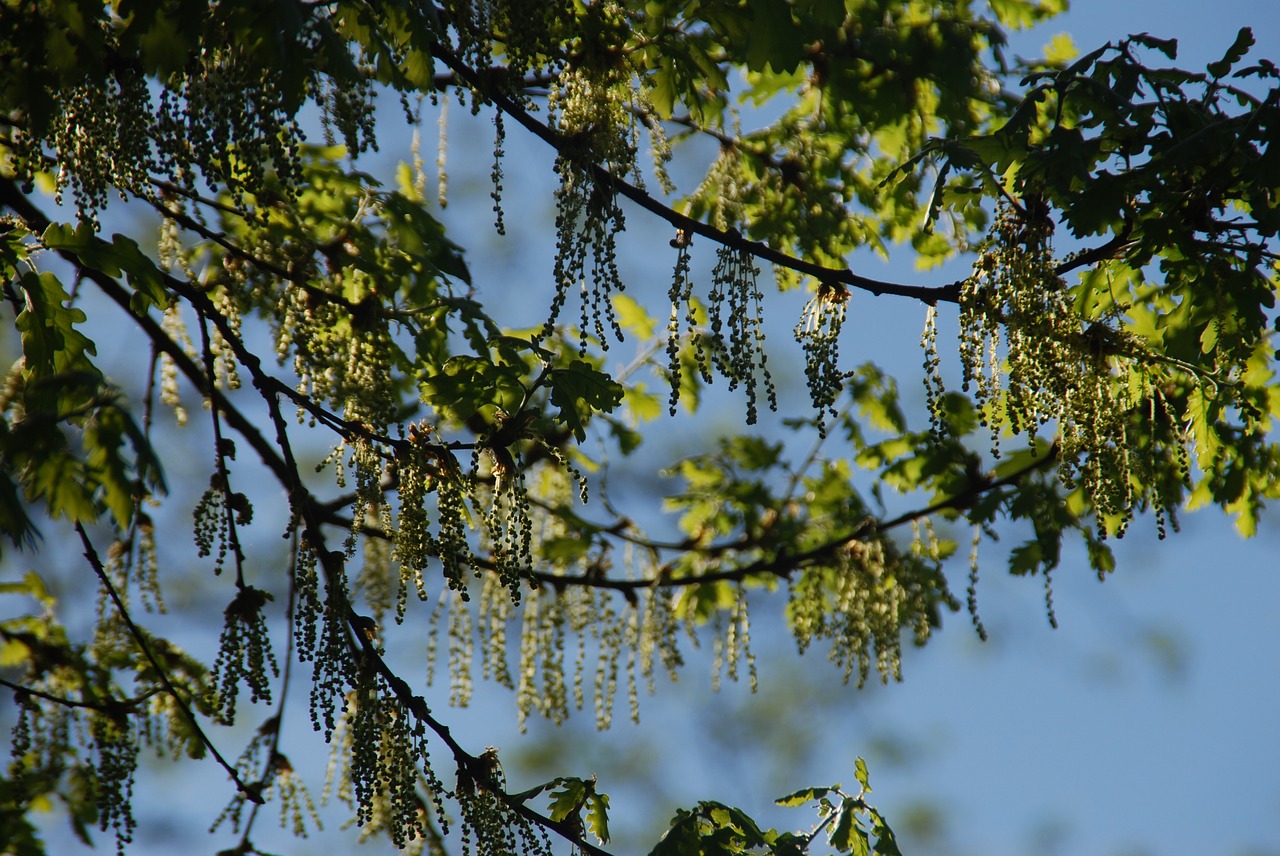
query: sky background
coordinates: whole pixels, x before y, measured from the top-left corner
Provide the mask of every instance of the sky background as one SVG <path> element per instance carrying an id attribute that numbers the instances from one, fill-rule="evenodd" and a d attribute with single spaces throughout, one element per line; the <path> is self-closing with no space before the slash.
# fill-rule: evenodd
<path id="1" fill-rule="evenodd" d="M 1270 513 L 1253 540 L 1241 540 L 1224 516 L 1185 514 L 1183 533 L 1158 543 L 1153 521 L 1138 521 L 1117 548 L 1119 572 L 1100 585 L 1078 551 L 1068 553 L 1054 580 L 1058 630 L 1047 626 L 1039 581 L 1008 578 L 1000 545 L 984 546 L 980 605 L 990 641 L 979 642 L 962 613 L 951 617 L 927 648 L 906 654 L 904 682 L 860 690 L 843 684 L 821 649 L 798 659 L 788 634 L 771 632 L 765 608 L 755 609 L 754 645 L 761 662 L 760 692 L 729 684 L 717 696 L 708 693 L 709 656 L 695 656 L 676 685 L 661 685 L 656 697 L 643 699 L 640 726 L 625 723 L 625 702 L 612 732 L 595 734 L 588 713 L 562 729 L 534 722 L 526 736 L 516 733 L 513 701 L 505 691 L 481 688 L 470 711 L 443 710 L 447 686 L 427 694 L 469 749 L 499 746 L 513 788 L 526 788 L 554 774 L 598 775 L 600 789 L 613 797 L 614 853 L 644 853 L 677 807 L 705 798 L 725 801 L 782 827 L 802 828 L 814 818 L 800 810 L 769 811 L 771 799 L 809 785 L 852 783 L 854 757 L 867 758 L 876 802 L 897 829 L 905 854 L 1109 854 L 1280 855 L 1280 522 Z M 490 130 L 455 107 L 450 118 L 450 206 L 444 219 L 464 240 L 481 299 L 508 304 L 512 323 L 530 327 L 545 317 L 544 291 L 527 298 L 523 280 L 550 275 L 550 153 L 513 133 L 507 166 L 508 238 L 492 238 L 487 155 L 467 164 L 468 152 L 489 150 Z M 1280 9 L 1275 2 L 1105 2 L 1078 0 L 1068 14 L 1014 41 L 1027 54 L 1065 30 L 1083 52 L 1133 31 L 1180 39 L 1178 66 L 1194 69 L 1220 57 L 1243 24 L 1255 28 L 1255 55 L 1280 61 Z M 149 766 L 140 773 L 138 853 L 215 852 L 235 838 L 203 834 L 229 793 L 216 768 L 206 765 Z M 909 391 L 919 373 L 922 308 L 904 301 L 855 297 L 842 355 L 852 365 L 871 358 L 901 375 L 905 404 L 918 407 L 922 396 Z M 623 272 L 633 293 L 664 295 L 671 271 L 665 234 L 632 208 L 623 245 Z M 305 685 L 292 706 L 299 727 L 283 748 L 319 797 L 327 751 L 305 722 Z M 338 852 L 352 836 L 331 831 L 340 821 L 326 811 L 327 831 L 306 842 L 271 834 L 269 823 L 255 837 L 264 848 L 291 854 Z M 786 343 L 800 303 L 770 306 L 780 383 L 803 375 L 797 351 Z M 856 271 L 872 276 L 938 284 L 955 277 L 915 271 L 905 249 L 886 264 L 869 254 L 849 260 Z M 705 422 L 672 424 L 653 437 L 676 453 L 704 448 L 716 429 Z M 408 134 L 389 111 L 382 145 L 384 166 L 408 157 Z M 60 816 L 46 826 L 51 853 L 78 852 Z M 726 397 L 721 428 L 737 426 L 742 403 Z M 641 498 L 650 487 L 639 474 L 614 492 Z M 939 329 L 944 358 L 955 319 L 944 317 Z M 238 754 L 233 737 L 220 736 L 224 754 Z M 430 121 L 422 131 L 429 151 L 435 131 Z M 512 294 L 498 294 L 492 283 L 506 283 Z M 380 843 L 365 852 L 395 852 Z"/>

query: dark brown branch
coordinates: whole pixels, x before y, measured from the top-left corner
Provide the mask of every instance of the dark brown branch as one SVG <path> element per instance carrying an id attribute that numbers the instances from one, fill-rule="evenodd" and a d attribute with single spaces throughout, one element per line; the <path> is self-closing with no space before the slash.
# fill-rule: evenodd
<path id="1" fill-rule="evenodd" d="M 883 294 L 908 297 L 929 304 L 959 302 L 962 281 L 934 287 L 908 285 L 877 280 L 855 274 L 849 269 L 830 268 L 790 256 L 763 243 L 746 239 L 735 229 L 722 230 L 677 212 L 645 191 L 595 164 L 589 166 L 596 183 L 615 191 L 684 232 L 701 235 L 730 248 L 741 250 L 780 266 L 811 276 L 823 283 L 840 283 L 879 296 Z M 438 77 L 449 85 L 456 85 L 462 80 L 558 152 L 568 157 L 566 139 L 556 131 L 533 117 L 525 108 L 505 94 L 484 85 L 489 75 L 469 68 L 443 46 L 436 46 L 436 56 L 454 71 Z M 1080 253 L 1058 265 L 1054 272 L 1060 276 L 1075 269 L 1118 256 L 1129 246 L 1129 227 L 1103 245 Z M 781 170 L 784 165 L 767 152 L 744 144 L 741 140 L 718 131 L 697 125 L 686 117 L 676 117 L 673 121 L 691 130 L 708 135 L 723 146 L 731 146 L 756 158 L 769 167 Z M 997 181 L 996 185 L 1016 209 L 1021 207 Z M 638 110 L 638 118 L 647 124 L 656 120 L 646 112 Z"/>
<path id="2" fill-rule="evenodd" d="M 18 696 L 29 696 L 42 699 L 63 707 L 93 710 L 106 713 L 118 711 L 122 709 L 134 709 L 160 691 L 150 691 L 132 699 L 110 699 L 106 701 L 96 702 L 79 701 L 59 696 L 0 678 L 0 685 L 12 689 Z"/>
<path id="3" fill-rule="evenodd" d="M 216 199 L 206 197 L 192 190 L 169 181 L 152 177 L 149 180 L 152 185 L 163 192 L 182 197 L 221 212 L 243 218 L 245 212 L 235 206 Z M 148 197 L 148 201 L 155 205 L 154 200 Z"/>
<path id="4" fill-rule="evenodd" d="M 1131 231 L 1127 223 L 1124 229 L 1110 240 L 1099 246 L 1073 255 L 1055 267 L 1055 275 L 1061 276 L 1073 270 L 1117 257 L 1123 254 L 1132 244 L 1130 237 Z"/>
<path id="5" fill-rule="evenodd" d="M 332 293 L 316 287 L 305 277 L 263 259 L 245 250 L 228 239 L 223 234 L 210 229 L 184 213 L 174 209 L 153 198 L 142 197 L 163 216 L 172 220 L 184 228 L 218 245 L 231 255 L 256 267 L 260 270 L 297 287 L 318 301 L 338 304 L 350 311 L 357 311 L 357 306 L 342 295 Z M 234 209 L 229 209 L 237 216 L 244 217 L 244 213 Z M 195 198 L 204 204 L 212 204 L 210 200 Z"/>
<path id="6" fill-rule="evenodd" d="M 976 481 L 960 493 L 884 521 L 867 518 L 864 525 L 799 553 L 778 552 L 737 567 L 688 576 L 674 576 L 672 562 L 664 563 L 653 576 L 642 579 L 611 579 L 595 569 L 576 575 L 559 575 L 529 568 L 524 571 L 524 576 L 539 583 L 559 587 L 577 586 L 624 592 L 637 592 L 652 588 L 677 588 L 724 581 L 739 582 L 754 576 L 790 577 L 795 571 L 826 560 L 852 542 L 881 534 L 945 510 L 959 510 L 970 506 L 983 495 L 1018 483 L 1030 473 L 1043 469 L 1056 461 L 1058 452 L 1056 444 L 1043 457 L 1037 458 L 1022 468 L 998 479 Z M 653 549 L 719 555 L 731 552 L 763 548 L 762 544 L 748 540 L 744 537 L 732 541 L 701 547 L 688 541 L 669 544 L 646 544 L 641 538 L 634 543 Z M 368 537 L 391 540 L 392 534 L 373 525 L 361 524 L 357 531 Z M 324 522 L 350 531 L 353 520 L 335 513 L 328 513 Z M 483 557 L 474 556 L 476 567 L 497 573 L 497 565 Z M 613 529 L 600 530 L 621 537 Z"/>
<path id="7" fill-rule="evenodd" d="M 885 294 L 913 298 L 931 305 L 940 302 L 959 302 L 960 282 L 937 287 L 913 286 L 877 280 L 855 274 L 849 269 L 830 268 L 789 255 L 761 242 L 749 240 L 735 229 L 723 230 L 675 211 L 645 191 L 594 163 L 583 163 L 573 152 L 573 147 L 565 137 L 534 117 L 521 105 L 505 94 L 485 85 L 484 77 L 471 69 L 443 45 L 433 45 L 433 54 L 478 93 L 562 155 L 584 166 L 599 186 L 619 194 L 686 233 L 700 235 L 717 243 L 825 282 L 838 283 L 879 296 Z"/>
<path id="8" fill-rule="evenodd" d="M 944 510 L 958 510 L 969 507 L 979 498 L 985 494 L 1004 487 L 1017 485 L 1028 474 L 1045 468 L 1058 460 L 1059 447 L 1055 442 L 1043 457 L 1036 458 L 1022 468 L 998 479 L 979 481 L 969 485 L 965 491 L 917 510 L 896 517 L 877 525 L 877 531 L 884 531 Z"/>
<path id="9" fill-rule="evenodd" d="M 227 774 L 242 794 L 253 803 L 264 803 L 260 789 L 244 783 L 232 765 L 228 763 L 201 727 L 195 715 L 170 679 L 166 670 L 157 660 L 112 583 L 82 523 L 76 521 L 75 527 L 84 548 L 84 554 L 115 606 L 130 634 L 168 693 L 185 716 L 193 732 Z"/>
<path id="10" fill-rule="evenodd" d="M 493 66 L 488 69 L 477 71 L 480 76 L 489 79 L 502 79 L 508 86 L 515 85 L 519 88 L 536 93 L 540 90 L 548 87 L 556 81 L 556 75 L 546 72 L 525 75 L 517 80 L 513 79 L 505 66 Z M 454 72 L 433 75 L 432 84 L 435 89 L 442 91 L 450 87 L 469 86 Z"/>
<path id="11" fill-rule="evenodd" d="M 342 555 L 326 549 L 320 506 L 303 483 L 300 469 L 292 451 L 279 401 L 282 395 L 292 400 L 310 401 L 267 373 L 256 355 L 248 349 L 205 294 L 182 280 L 165 274 L 165 286 L 212 320 L 242 366 L 247 369 L 267 409 L 276 433 L 277 448 L 271 445 L 259 429 L 230 402 L 222 391 L 214 387 L 204 371 L 170 338 L 150 315 L 132 312 L 129 291 L 111 277 L 84 265 L 74 253 L 62 250 L 61 255 L 127 313 L 144 331 L 158 351 L 170 354 L 179 370 L 206 396 L 237 432 L 243 435 L 284 488 L 327 578 L 340 579 Z M 353 639 L 401 703 L 433 731 L 447 746 L 461 768 L 478 772 L 486 762 L 466 751 L 451 735 L 448 727 L 433 717 L 425 701 L 389 668 L 364 630 L 367 623 L 348 602 L 341 605 Z M 256 804 L 263 800 L 259 789 L 241 782 L 236 772 L 216 750 L 143 641 L 108 578 L 83 528 L 77 524 L 88 558 L 110 593 L 135 639 L 203 743 L 226 770 L 245 797 Z M 568 825 L 537 813 L 503 790 L 490 789 L 512 812 L 557 834 L 590 856 L 611 856 L 608 852 L 589 843 Z M 38 232 L 48 227 L 50 220 L 9 180 L 0 179 L 0 203 L 14 210 Z M 326 413 L 334 422 L 345 422 Z"/>

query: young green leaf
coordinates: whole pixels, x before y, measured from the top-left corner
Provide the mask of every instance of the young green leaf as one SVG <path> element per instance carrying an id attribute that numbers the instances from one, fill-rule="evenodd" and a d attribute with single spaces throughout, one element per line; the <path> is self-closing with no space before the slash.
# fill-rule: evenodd
<path id="1" fill-rule="evenodd" d="M 857 780 L 861 786 L 864 794 L 869 793 L 873 790 L 869 784 L 869 773 L 865 762 L 863 758 L 859 756 L 855 762 L 855 773 Z"/>
<path id="2" fill-rule="evenodd" d="M 623 400 L 623 388 L 608 375 L 595 369 L 584 361 L 575 359 L 568 367 L 552 369 L 548 381 L 551 391 L 551 403 L 559 409 L 559 418 L 573 433 L 579 442 L 585 441 L 585 424 L 594 413 L 609 413 Z"/>
<path id="3" fill-rule="evenodd" d="M 796 807 L 820 798 L 834 790 L 839 790 L 839 785 L 832 787 L 814 787 L 802 789 L 775 800 L 775 804 L 784 807 Z"/>
<path id="4" fill-rule="evenodd" d="M 553 821 L 562 822 L 571 816 L 576 816 L 582 807 L 587 798 L 587 781 L 574 777 L 561 777 L 552 781 L 551 786 L 560 785 L 559 789 L 550 792 L 550 815 Z"/>
<path id="5" fill-rule="evenodd" d="M 866 835 L 858 821 L 857 814 L 864 806 L 861 800 L 845 796 L 836 811 L 828 838 L 831 846 L 841 853 L 851 853 L 857 856 L 866 856 L 868 849 Z"/>
<path id="6" fill-rule="evenodd" d="M 587 799 L 587 817 L 586 822 L 587 828 L 603 845 L 609 841 L 608 816 L 609 799 L 607 795 L 593 791 Z"/>

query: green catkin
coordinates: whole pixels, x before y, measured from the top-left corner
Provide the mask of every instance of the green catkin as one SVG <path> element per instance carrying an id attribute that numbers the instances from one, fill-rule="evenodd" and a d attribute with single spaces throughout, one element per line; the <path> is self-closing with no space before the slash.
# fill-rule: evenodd
<path id="1" fill-rule="evenodd" d="M 759 269 L 750 253 L 725 246 L 717 250 L 717 262 L 712 273 L 713 284 L 709 299 L 709 349 L 712 361 L 721 375 L 729 379 L 729 390 L 736 389 L 739 384 L 744 386 L 747 398 L 746 422 L 753 425 L 757 420 L 757 390 L 762 382 L 769 409 L 777 411 L 776 391 L 768 369 L 764 343 L 761 302 L 763 298 L 758 286 Z"/>
<path id="2" fill-rule="evenodd" d="M 634 725 L 640 723 L 638 668 L 642 657 L 641 650 L 643 645 L 642 638 L 640 610 L 636 604 L 631 604 L 627 612 L 626 627 L 624 646 L 628 652 L 625 667 L 630 719 Z"/>
<path id="3" fill-rule="evenodd" d="M 506 233 L 502 201 L 504 173 L 502 164 L 503 160 L 506 135 L 502 111 L 495 111 L 493 120 L 495 128 L 495 136 L 491 174 L 492 189 L 490 194 L 493 201 L 492 209 L 495 217 L 495 230 L 500 236 Z"/>
<path id="4" fill-rule="evenodd" d="M 225 610 L 224 623 L 216 659 L 211 672 L 211 685 L 216 688 L 211 701 L 221 723 L 234 724 L 236 701 L 241 684 L 248 686 L 253 702 L 271 703 L 271 680 L 279 676 L 279 668 L 271 646 L 264 608 L 272 598 L 268 593 L 249 586 L 242 586 Z"/>
<path id="5" fill-rule="evenodd" d="M 97 800 L 99 830 L 114 833 L 118 856 L 123 856 L 132 839 L 135 823 L 132 811 L 133 783 L 138 761 L 138 744 L 130 722 L 126 718 L 94 713 L 90 721 L 89 730 L 95 755 L 88 767 L 89 778 Z"/>
<path id="6" fill-rule="evenodd" d="M 839 370 L 839 341 L 851 293 L 841 284 L 824 282 L 819 285 L 816 292 L 804 308 L 801 319 L 794 329 L 794 336 L 801 345 L 805 356 L 805 375 L 812 403 L 819 415 L 818 428 L 820 437 L 826 438 L 827 419 L 838 416 L 834 404 L 843 387 L 847 375 Z"/>
<path id="7" fill-rule="evenodd" d="M 924 352 L 923 371 L 927 410 L 929 414 L 931 435 L 937 443 L 943 442 L 948 430 L 948 425 L 944 405 L 945 390 L 940 371 L 941 362 L 937 347 L 937 308 L 931 304 L 926 311 L 925 328 L 921 338 L 921 344 Z"/>
<path id="8" fill-rule="evenodd" d="M 335 729 L 339 713 L 339 700 L 344 699 L 347 686 L 356 668 L 355 656 L 350 646 L 346 619 L 348 607 L 347 592 L 349 588 L 342 566 L 342 554 L 330 554 L 325 560 L 325 592 L 323 608 L 319 617 L 319 638 L 314 654 L 310 708 L 313 728 L 323 733 L 327 742 Z"/>
<path id="9" fill-rule="evenodd" d="M 1103 321 L 1083 322 L 1073 307 L 1065 282 L 1055 273 L 1048 223 L 1028 223 L 1024 214 L 1008 205 L 1002 207 L 974 266 L 974 273 L 961 287 L 959 352 L 963 374 L 963 390 L 973 395 L 982 423 L 991 431 L 991 453 L 998 458 L 1004 434 L 1025 435 L 1033 444 L 1044 425 L 1055 424 L 1059 477 L 1066 490 L 1081 489 L 1093 507 L 1099 537 L 1123 536 L 1137 508 L 1155 508 L 1158 532 L 1162 530 L 1168 487 L 1158 482 L 1156 460 L 1185 460 L 1186 431 L 1175 429 L 1149 449 L 1134 449 L 1129 423 L 1135 414 L 1155 409 L 1160 395 L 1152 377 L 1157 361 L 1148 357 L 1138 344 Z M 935 314 L 930 310 L 922 340 L 925 349 L 926 395 L 935 436 L 946 424 L 940 405 L 944 392 L 938 370 Z"/>
<path id="10" fill-rule="evenodd" d="M 585 706 L 585 681 L 587 646 L 587 635 L 594 635 L 598 641 L 601 634 L 598 626 L 591 626 L 589 621 L 583 620 L 596 599 L 595 593 L 589 589 L 571 596 L 576 605 L 570 612 L 571 626 L 577 638 L 572 684 L 572 696 L 575 709 L 582 710 Z M 596 689 L 597 699 L 600 688 L 598 682 Z M 601 680 L 597 669 L 597 682 Z"/>
<path id="11" fill-rule="evenodd" d="M 437 188 L 437 202 L 441 209 L 447 208 L 448 200 L 447 145 L 447 125 L 448 99 L 441 99 L 438 123 L 439 128 L 436 164 Z"/>
<path id="12" fill-rule="evenodd" d="M 752 693 L 758 692 L 758 673 L 755 655 L 751 648 L 750 633 L 750 616 L 748 600 L 745 589 L 741 587 L 735 607 L 735 614 L 734 619 L 737 625 L 740 651 L 740 658 L 744 660 L 747 668 L 748 684 Z"/>
<path id="13" fill-rule="evenodd" d="M 459 707 L 468 706 L 473 691 L 472 672 L 474 657 L 474 629 L 471 611 L 459 595 L 455 595 L 448 613 L 447 635 L 449 640 L 448 659 L 450 682 L 450 704 Z"/>
<path id="14" fill-rule="evenodd" d="M 507 655 L 508 634 L 507 628 L 514 605 L 509 591 L 497 575 L 489 574 L 484 579 L 478 611 L 485 621 L 485 625 L 482 629 L 483 646 L 482 663 L 482 677 L 509 689 L 514 689 L 515 685 Z"/>
<path id="15" fill-rule="evenodd" d="M 966 603 L 973 627 L 982 641 L 987 641 L 988 636 L 979 613 L 977 597 L 977 588 L 979 580 L 979 564 L 978 559 L 982 533 L 981 527 L 975 525 L 972 539 L 969 557 L 969 569 L 968 586 L 966 592 Z"/>
<path id="16" fill-rule="evenodd" d="M 537 641 L 536 630 L 543 601 L 546 595 L 546 587 L 531 592 L 524 600 L 522 612 L 522 624 L 519 648 L 519 664 L 516 691 L 517 724 L 522 734 L 527 730 L 528 713 L 538 710 L 539 698 L 536 686 L 537 670 Z"/>
<path id="17" fill-rule="evenodd" d="M 1057 630 L 1058 624 L 1054 603 L 1053 593 L 1052 570 L 1046 567 L 1043 574 L 1043 581 L 1046 616 L 1051 627 Z"/>
<path id="18" fill-rule="evenodd" d="M 619 662 L 622 649 L 626 646 L 626 624 L 613 607 L 613 595 L 603 591 L 599 599 L 603 602 L 600 617 L 600 623 L 596 625 L 599 637 L 599 651 L 596 668 L 595 687 L 595 704 L 596 724 L 598 729 L 605 730 L 611 726 L 619 676 Z"/>
<path id="19" fill-rule="evenodd" d="M 557 206 L 556 227 L 557 237 L 553 276 L 556 288 L 548 318 L 542 330 L 542 338 L 551 338 L 555 325 L 570 293 L 575 289 L 580 293 L 579 350 L 585 356 L 593 335 L 602 348 L 607 348 L 610 340 L 622 341 L 624 337 L 613 307 L 612 295 L 625 290 L 617 263 L 616 236 L 625 230 L 625 219 L 614 193 L 603 188 L 580 166 L 562 156 L 557 159 L 555 169 L 560 178 L 560 186 L 556 192 Z"/>
<path id="20" fill-rule="evenodd" d="M 692 340 L 695 351 L 694 361 L 702 374 L 704 381 L 710 382 L 700 337 L 697 333 L 692 298 L 692 282 L 690 276 L 690 262 L 689 247 L 691 240 L 687 233 L 680 231 L 672 242 L 678 251 L 672 284 L 668 293 L 671 307 L 667 329 L 668 334 L 666 348 L 668 360 L 668 376 L 671 388 L 668 404 L 669 413 L 674 416 L 680 396 L 683 373 L 681 347 L 682 330 L 681 315 L 683 311 L 685 329 Z"/>

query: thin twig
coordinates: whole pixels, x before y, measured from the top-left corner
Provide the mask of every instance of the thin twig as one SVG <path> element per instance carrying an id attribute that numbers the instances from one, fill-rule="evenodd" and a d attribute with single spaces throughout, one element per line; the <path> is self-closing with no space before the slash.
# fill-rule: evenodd
<path id="1" fill-rule="evenodd" d="M 73 700 L 29 687 L 0 678 L 0 685 L 12 689 L 17 694 L 39 698 L 63 707 L 93 710 L 103 712 L 117 711 L 122 708 L 133 709 L 160 691 L 149 691 L 135 698 L 118 700 L 112 699 L 108 702 L 90 702 Z"/>
<path id="2" fill-rule="evenodd" d="M 215 463 L 219 484 L 215 486 L 223 495 L 223 515 L 228 539 L 235 564 L 237 590 L 245 590 L 244 567 L 245 558 L 238 532 L 237 519 L 241 511 L 237 508 L 236 496 L 231 487 L 230 475 L 226 462 L 228 447 L 223 436 L 220 413 L 217 407 L 209 407 L 215 447 Z M 203 312 L 197 312 L 208 388 L 216 388 L 215 360 L 206 317 Z"/>
<path id="3" fill-rule="evenodd" d="M 295 527 L 293 532 L 289 580 L 289 593 L 286 608 L 287 645 L 284 660 L 284 665 L 279 692 L 280 703 L 274 715 L 266 721 L 275 721 L 264 770 L 260 781 L 265 784 L 276 769 L 280 759 L 279 746 L 283 729 L 282 724 L 292 673 L 295 645 L 295 630 L 294 615 L 296 606 L 297 580 L 298 535 Z M 256 802 L 252 807 L 243 827 L 240 845 L 243 852 L 250 852 L 250 834 L 262 805 Z"/>
<path id="4" fill-rule="evenodd" d="M 131 635 L 169 694 L 186 717 L 193 732 L 216 760 L 224 769 L 240 791 L 255 804 L 264 802 L 259 789 L 246 784 L 241 780 L 233 766 L 228 763 L 201 727 L 197 718 L 147 644 L 141 631 L 134 623 L 127 608 L 111 581 L 98 554 L 81 522 L 77 521 L 74 526 L 84 547 L 84 553 L 115 606 Z"/>

